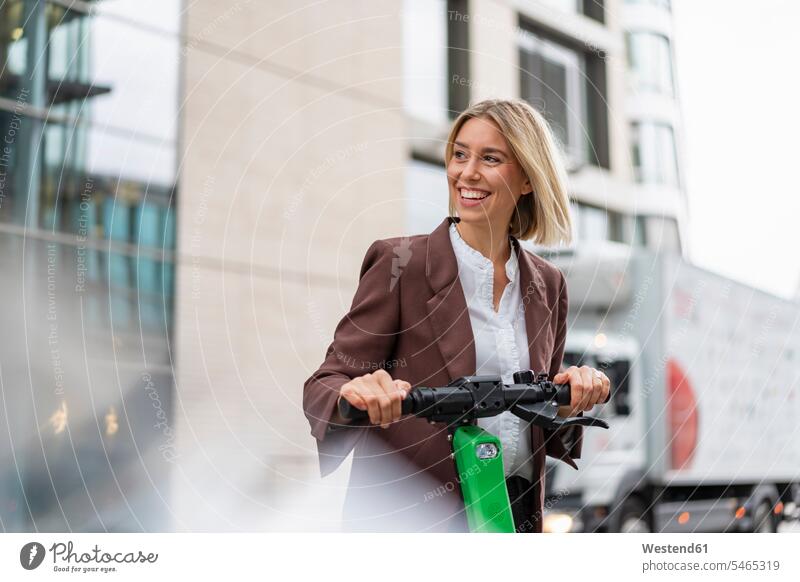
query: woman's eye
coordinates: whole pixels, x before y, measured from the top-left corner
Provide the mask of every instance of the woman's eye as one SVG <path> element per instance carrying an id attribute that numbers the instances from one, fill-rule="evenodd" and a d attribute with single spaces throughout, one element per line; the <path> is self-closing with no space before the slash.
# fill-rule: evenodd
<path id="1" fill-rule="evenodd" d="M 464 155 L 465 155 L 463 152 L 457 151 L 454 154 L 454 156 L 458 159 L 463 159 Z"/>
<path id="2" fill-rule="evenodd" d="M 492 164 L 499 163 L 500 160 L 497 158 L 493 156 L 486 156 L 485 155 L 484 160 Z"/>

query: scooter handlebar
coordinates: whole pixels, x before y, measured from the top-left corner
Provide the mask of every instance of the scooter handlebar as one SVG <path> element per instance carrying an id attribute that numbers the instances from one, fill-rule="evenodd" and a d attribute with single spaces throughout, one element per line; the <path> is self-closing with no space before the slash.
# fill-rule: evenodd
<path id="1" fill-rule="evenodd" d="M 414 389 L 405 397 L 401 404 L 402 415 L 415 414 L 419 411 L 424 412 L 419 416 L 425 416 L 424 409 L 429 407 L 424 406 L 419 390 L 431 390 L 429 389 Z M 340 416 L 345 420 L 354 421 L 364 420 L 368 418 L 368 412 L 360 410 L 345 398 L 339 397 L 338 408 Z M 559 405 L 563 406 L 569 404 L 571 400 L 571 390 L 569 384 L 555 384 L 555 402 Z"/>

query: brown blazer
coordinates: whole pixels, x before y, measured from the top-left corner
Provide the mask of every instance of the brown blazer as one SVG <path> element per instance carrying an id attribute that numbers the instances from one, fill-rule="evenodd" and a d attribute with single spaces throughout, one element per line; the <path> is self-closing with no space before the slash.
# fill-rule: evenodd
<path id="1" fill-rule="evenodd" d="M 444 386 L 456 378 L 476 373 L 476 360 L 471 323 L 448 230 L 452 220 L 449 216 L 431 234 L 379 240 L 370 245 L 363 262 L 359 283 L 350 311 L 339 323 L 323 364 L 304 384 L 303 408 L 317 442 L 322 477 L 334 471 L 354 448 L 351 476 L 343 513 L 344 529 L 358 531 L 467 531 L 465 512 L 445 427 L 409 415 L 386 428 L 332 425 L 331 421 L 341 386 L 351 379 L 383 367 L 394 378 L 408 381 L 413 386 Z M 566 334 L 567 292 L 563 275 L 556 267 L 525 249 L 512 237 L 513 247 L 519 259 L 524 314 L 532 370 L 556 375 L 561 365 Z M 580 427 L 550 431 L 531 426 L 535 473 L 530 476 L 533 511 L 526 531 L 541 531 L 544 484 L 545 454 L 561 459 L 577 469 L 573 460 L 580 457 L 582 431 Z"/>

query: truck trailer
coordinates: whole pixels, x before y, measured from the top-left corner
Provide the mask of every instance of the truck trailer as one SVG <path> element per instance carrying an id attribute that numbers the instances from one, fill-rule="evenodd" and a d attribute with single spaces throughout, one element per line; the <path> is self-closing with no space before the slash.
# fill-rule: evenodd
<path id="1" fill-rule="evenodd" d="M 612 381 L 612 400 L 588 413 L 608 421 L 609 431 L 585 431 L 579 470 L 548 459 L 544 527 L 549 532 L 680 532 L 775 531 L 782 520 L 797 519 L 800 497 L 800 305 L 698 267 L 676 254 L 650 251 L 623 245 L 608 244 L 541 254 L 559 267 L 567 277 L 570 313 L 563 366 L 588 365 L 603 370 Z"/>

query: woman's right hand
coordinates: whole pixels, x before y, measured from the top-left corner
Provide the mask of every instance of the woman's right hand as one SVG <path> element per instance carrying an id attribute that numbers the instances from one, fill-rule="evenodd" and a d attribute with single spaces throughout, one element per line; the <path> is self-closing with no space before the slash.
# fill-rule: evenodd
<path id="1" fill-rule="evenodd" d="M 411 389 L 411 385 L 407 382 L 402 380 L 393 380 L 389 373 L 383 369 L 379 369 L 372 373 L 368 373 L 352 380 L 341 386 L 339 399 L 344 398 L 351 404 L 360 410 L 367 411 L 372 424 L 380 424 L 383 429 L 388 428 L 389 424 L 401 418 L 401 403 Z"/>

